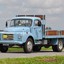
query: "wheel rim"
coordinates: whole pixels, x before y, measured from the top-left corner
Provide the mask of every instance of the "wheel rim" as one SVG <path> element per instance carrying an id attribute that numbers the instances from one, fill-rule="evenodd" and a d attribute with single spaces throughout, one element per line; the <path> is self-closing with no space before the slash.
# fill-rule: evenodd
<path id="1" fill-rule="evenodd" d="M 28 41 L 27 43 L 27 47 L 28 51 L 32 51 L 33 46 L 31 41 Z"/>
<path id="2" fill-rule="evenodd" d="M 63 44 L 61 40 L 59 42 L 59 49 L 61 50 L 63 48 Z"/>

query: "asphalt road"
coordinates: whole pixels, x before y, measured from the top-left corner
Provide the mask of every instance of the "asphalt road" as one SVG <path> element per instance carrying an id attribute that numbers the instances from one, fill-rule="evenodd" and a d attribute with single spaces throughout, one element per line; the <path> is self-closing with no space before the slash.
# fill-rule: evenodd
<path id="1" fill-rule="evenodd" d="M 63 55 L 64 57 L 64 50 L 63 52 L 59 52 L 47 51 L 41 51 L 39 52 L 28 53 L 20 52 L 13 52 L 1 53 L 0 51 L 0 59 L 3 58 L 26 58 L 39 56 L 52 56 L 61 55 L 59 56 Z"/>

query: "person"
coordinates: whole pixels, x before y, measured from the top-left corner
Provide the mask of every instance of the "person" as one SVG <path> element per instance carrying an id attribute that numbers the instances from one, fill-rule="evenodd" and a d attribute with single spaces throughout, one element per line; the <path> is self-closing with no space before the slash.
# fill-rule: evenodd
<path id="1" fill-rule="evenodd" d="M 19 20 L 18 22 L 18 26 L 21 26 L 21 22 Z"/>

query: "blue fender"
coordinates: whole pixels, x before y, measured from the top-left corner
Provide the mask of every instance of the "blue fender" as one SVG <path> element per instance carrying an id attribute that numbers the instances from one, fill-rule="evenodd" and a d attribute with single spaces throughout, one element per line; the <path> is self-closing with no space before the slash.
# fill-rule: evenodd
<path id="1" fill-rule="evenodd" d="M 30 36 L 34 39 L 33 35 L 30 33 L 27 34 L 26 32 L 22 37 L 22 42 L 25 43 Z"/>

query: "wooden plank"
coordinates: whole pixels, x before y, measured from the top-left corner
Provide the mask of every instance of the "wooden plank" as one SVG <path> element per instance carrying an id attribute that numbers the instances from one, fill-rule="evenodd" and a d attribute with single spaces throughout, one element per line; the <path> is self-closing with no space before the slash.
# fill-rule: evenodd
<path id="1" fill-rule="evenodd" d="M 60 35 L 64 35 L 64 30 L 62 30 L 61 32 L 60 30 Z"/>
<path id="2" fill-rule="evenodd" d="M 45 15 L 35 15 L 35 17 L 38 17 L 42 19 L 40 20 L 45 20 Z"/>
<path id="3" fill-rule="evenodd" d="M 40 20 L 45 20 L 45 15 L 16 15 L 16 17 L 26 17 L 24 16 L 29 17 L 38 17 L 42 19 Z"/>
<path id="4" fill-rule="evenodd" d="M 55 35 L 59 35 L 59 31 L 55 30 L 48 30 L 50 31 L 46 31 L 46 35 L 52 35 L 50 36 Z"/>

